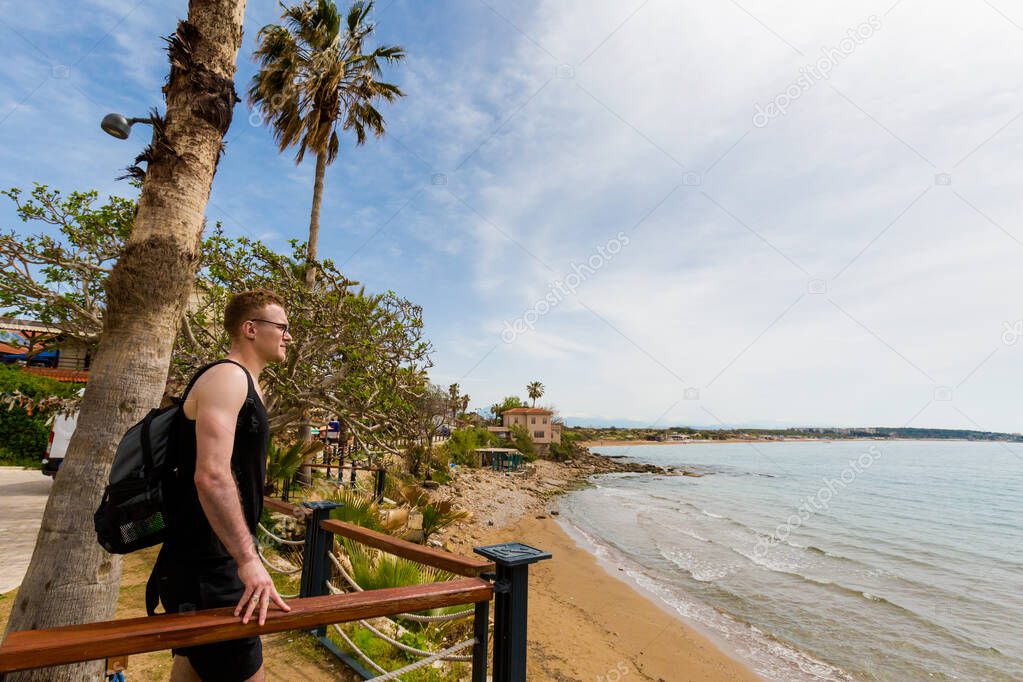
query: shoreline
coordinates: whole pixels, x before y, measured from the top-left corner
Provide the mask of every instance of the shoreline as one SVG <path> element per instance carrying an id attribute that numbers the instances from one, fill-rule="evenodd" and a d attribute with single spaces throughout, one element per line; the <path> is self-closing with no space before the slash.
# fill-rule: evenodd
<path id="1" fill-rule="evenodd" d="M 605 447 L 638 446 L 671 446 L 705 444 L 744 443 L 770 443 L 774 442 L 797 443 L 801 442 L 812 443 L 865 442 L 930 442 L 1007 443 L 1016 441 L 985 440 L 954 438 L 879 438 L 788 438 L 756 439 L 752 438 L 742 439 L 737 438 L 723 439 L 695 439 L 679 441 L 616 440 L 600 440 L 582 441 L 577 444 L 584 448 Z"/>
<path id="2" fill-rule="evenodd" d="M 552 559 L 531 566 L 529 586 L 527 679 L 562 680 L 620 679 L 631 674 L 636 680 L 721 682 L 730 681 L 753 682 L 762 679 L 723 647 L 656 598 L 620 576 L 567 533 L 555 517 L 536 518 L 527 514 L 511 525 L 486 535 L 486 543 L 521 541 L 552 553 Z"/>
<path id="3" fill-rule="evenodd" d="M 671 682 L 682 680 L 713 682 L 762 680 L 724 642 L 718 641 L 655 596 L 627 578 L 576 539 L 559 520 L 558 498 L 566 492 L 587 486 L 593 474 L 646 470 L 601 455 L 585 452 L 573 460 L 560 464 L 538 459 L 522 474 L 499 475 L 487 470 L 464 469 L 436 492 L 453 497 L 473 515 L 436 536 L 436 544 L 452 551 L 472 555 L 471 547 L 517 540 L 551 553 L 553 558 L 530 568 L 529 590 L 527 678 L 541 680 L 616 680 L 631 674 L 632 679 Z"/>

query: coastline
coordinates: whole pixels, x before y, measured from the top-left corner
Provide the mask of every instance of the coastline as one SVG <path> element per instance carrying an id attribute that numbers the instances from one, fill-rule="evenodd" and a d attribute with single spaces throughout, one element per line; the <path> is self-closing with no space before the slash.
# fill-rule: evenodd
<path id="1" fill-rule="evenodd" d="M 625 678 L 670 682 L 681 680 L 712 682 L 761 680 L 753 671 L 668 606 L 608 566 L 563 528 L 558 519 L 558 497 L 566 491 L 586 486 L 592 474 L 649 470 L 588 452 L 563 465 L 538 459 L 522 474 L 501 475 L 487 470 L 462 470 L 437 491 L 442 497 L 450 495 L 472 514 L 470 518 L 437 535 L 435 543 L 457 553 L 472 554 L 471 547 L 518 540 L 552 553 L 553 559 L 531 566 L 529 585 L 529 650 L 526 676 L 532 680 L 617 680 Z"/>
<path id="2" fill-rule="evenodd" d="M 588 449 L 596 447 L 641 446 L 679 446 L 703 444 L 746 443 L 766 443 L 779 442 L 792 443 L 805 442 L 809 443 L 850 442 L 966 442 L 970 443 L 979 442 L 1009 442 L 996 440 L 950 438 L 886 438 L 877 437 L 873 438 L 782 438 L 760 439 L 751 438 L 707 439 L 694 439 L 679 441 L 616 440 L 602 440 L 582 441 L 577 444 Z"/>

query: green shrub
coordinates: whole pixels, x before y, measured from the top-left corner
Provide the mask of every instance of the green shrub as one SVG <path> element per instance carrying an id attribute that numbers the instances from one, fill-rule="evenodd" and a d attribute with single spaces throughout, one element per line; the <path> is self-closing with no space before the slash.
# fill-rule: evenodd
<path id="1" fill-rule="evenodd" d="M 21 407 L 9 408 L 0 408 L 0 464 L 13 465 L 38 465 L 46 450 L 50 427 L 51 413 L 32 413 Z M 61 382 L 24 372 L 18 366 L 0 365 L 0 395 L 18 392 L 33 400 L 50 396 L 73 397 L 82 385 Z"/>
<path id="2" fill-rule="evenodd" d="M 511 434 L 513 441 L 514 447 L 520 451 L 526 461 L 532 461 L 536 459 L 537 453 L 532 439 L 528 429 L 525 425 L 518 424 L 511 426 Z"/>
<path id="3" fill-rule="evenodd" d="M 449 439 L 441 446 L 450 461 L 454 461 L 458 465 L 475 467 L 479 466 L 478 458 L 475 452 L 476 447 L 501 446 L 502 442 L 498 436 L 484 427 L 469 427 L 462 429 L 458 429 L 452 432 Z"/>
<path id="4" fill-rule="evenodd" d="M 564 461 L 573 458 L 576 452 L 576 444 L 580 438 L 579 434 L 568 432 L 563 430 L 560 443 L 551 443 L 550 448 L 550 459 L 557 461 Z"/>

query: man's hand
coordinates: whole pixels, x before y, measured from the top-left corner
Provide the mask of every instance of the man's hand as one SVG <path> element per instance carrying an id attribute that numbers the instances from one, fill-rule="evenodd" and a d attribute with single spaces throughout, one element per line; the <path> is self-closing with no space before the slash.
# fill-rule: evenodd
<path id="1" fill-rule="evenodd" d="M 235 610 L 234 615 L 238 617 L 243 611 L 242 622 L 247 624 L 255 608 L 259 607 L 258 624 L 263 625 L 265 621 L 271 599 L 277 607 L 286 612 L 291 610 L 278 593 L 270 576 L 257 556 L 239 565 L 238 570 L 238 577 L 245 586 L 245 591 Z"/>

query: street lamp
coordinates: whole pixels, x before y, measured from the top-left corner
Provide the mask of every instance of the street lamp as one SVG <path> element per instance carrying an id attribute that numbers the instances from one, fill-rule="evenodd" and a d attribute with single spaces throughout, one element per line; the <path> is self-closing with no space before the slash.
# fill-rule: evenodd
<path id="1" fill-rule="evenodd" d="M 150 118 L 128 118 L 121 114 L 117 113 L 111 113 L 104 116 L 101 123 L 101 127 L 105 132 L 114 137 L 123 140 L 128 139 L 131 130 L 131 126 L 137 123 L 142 123 L 151 124 Z"/>

